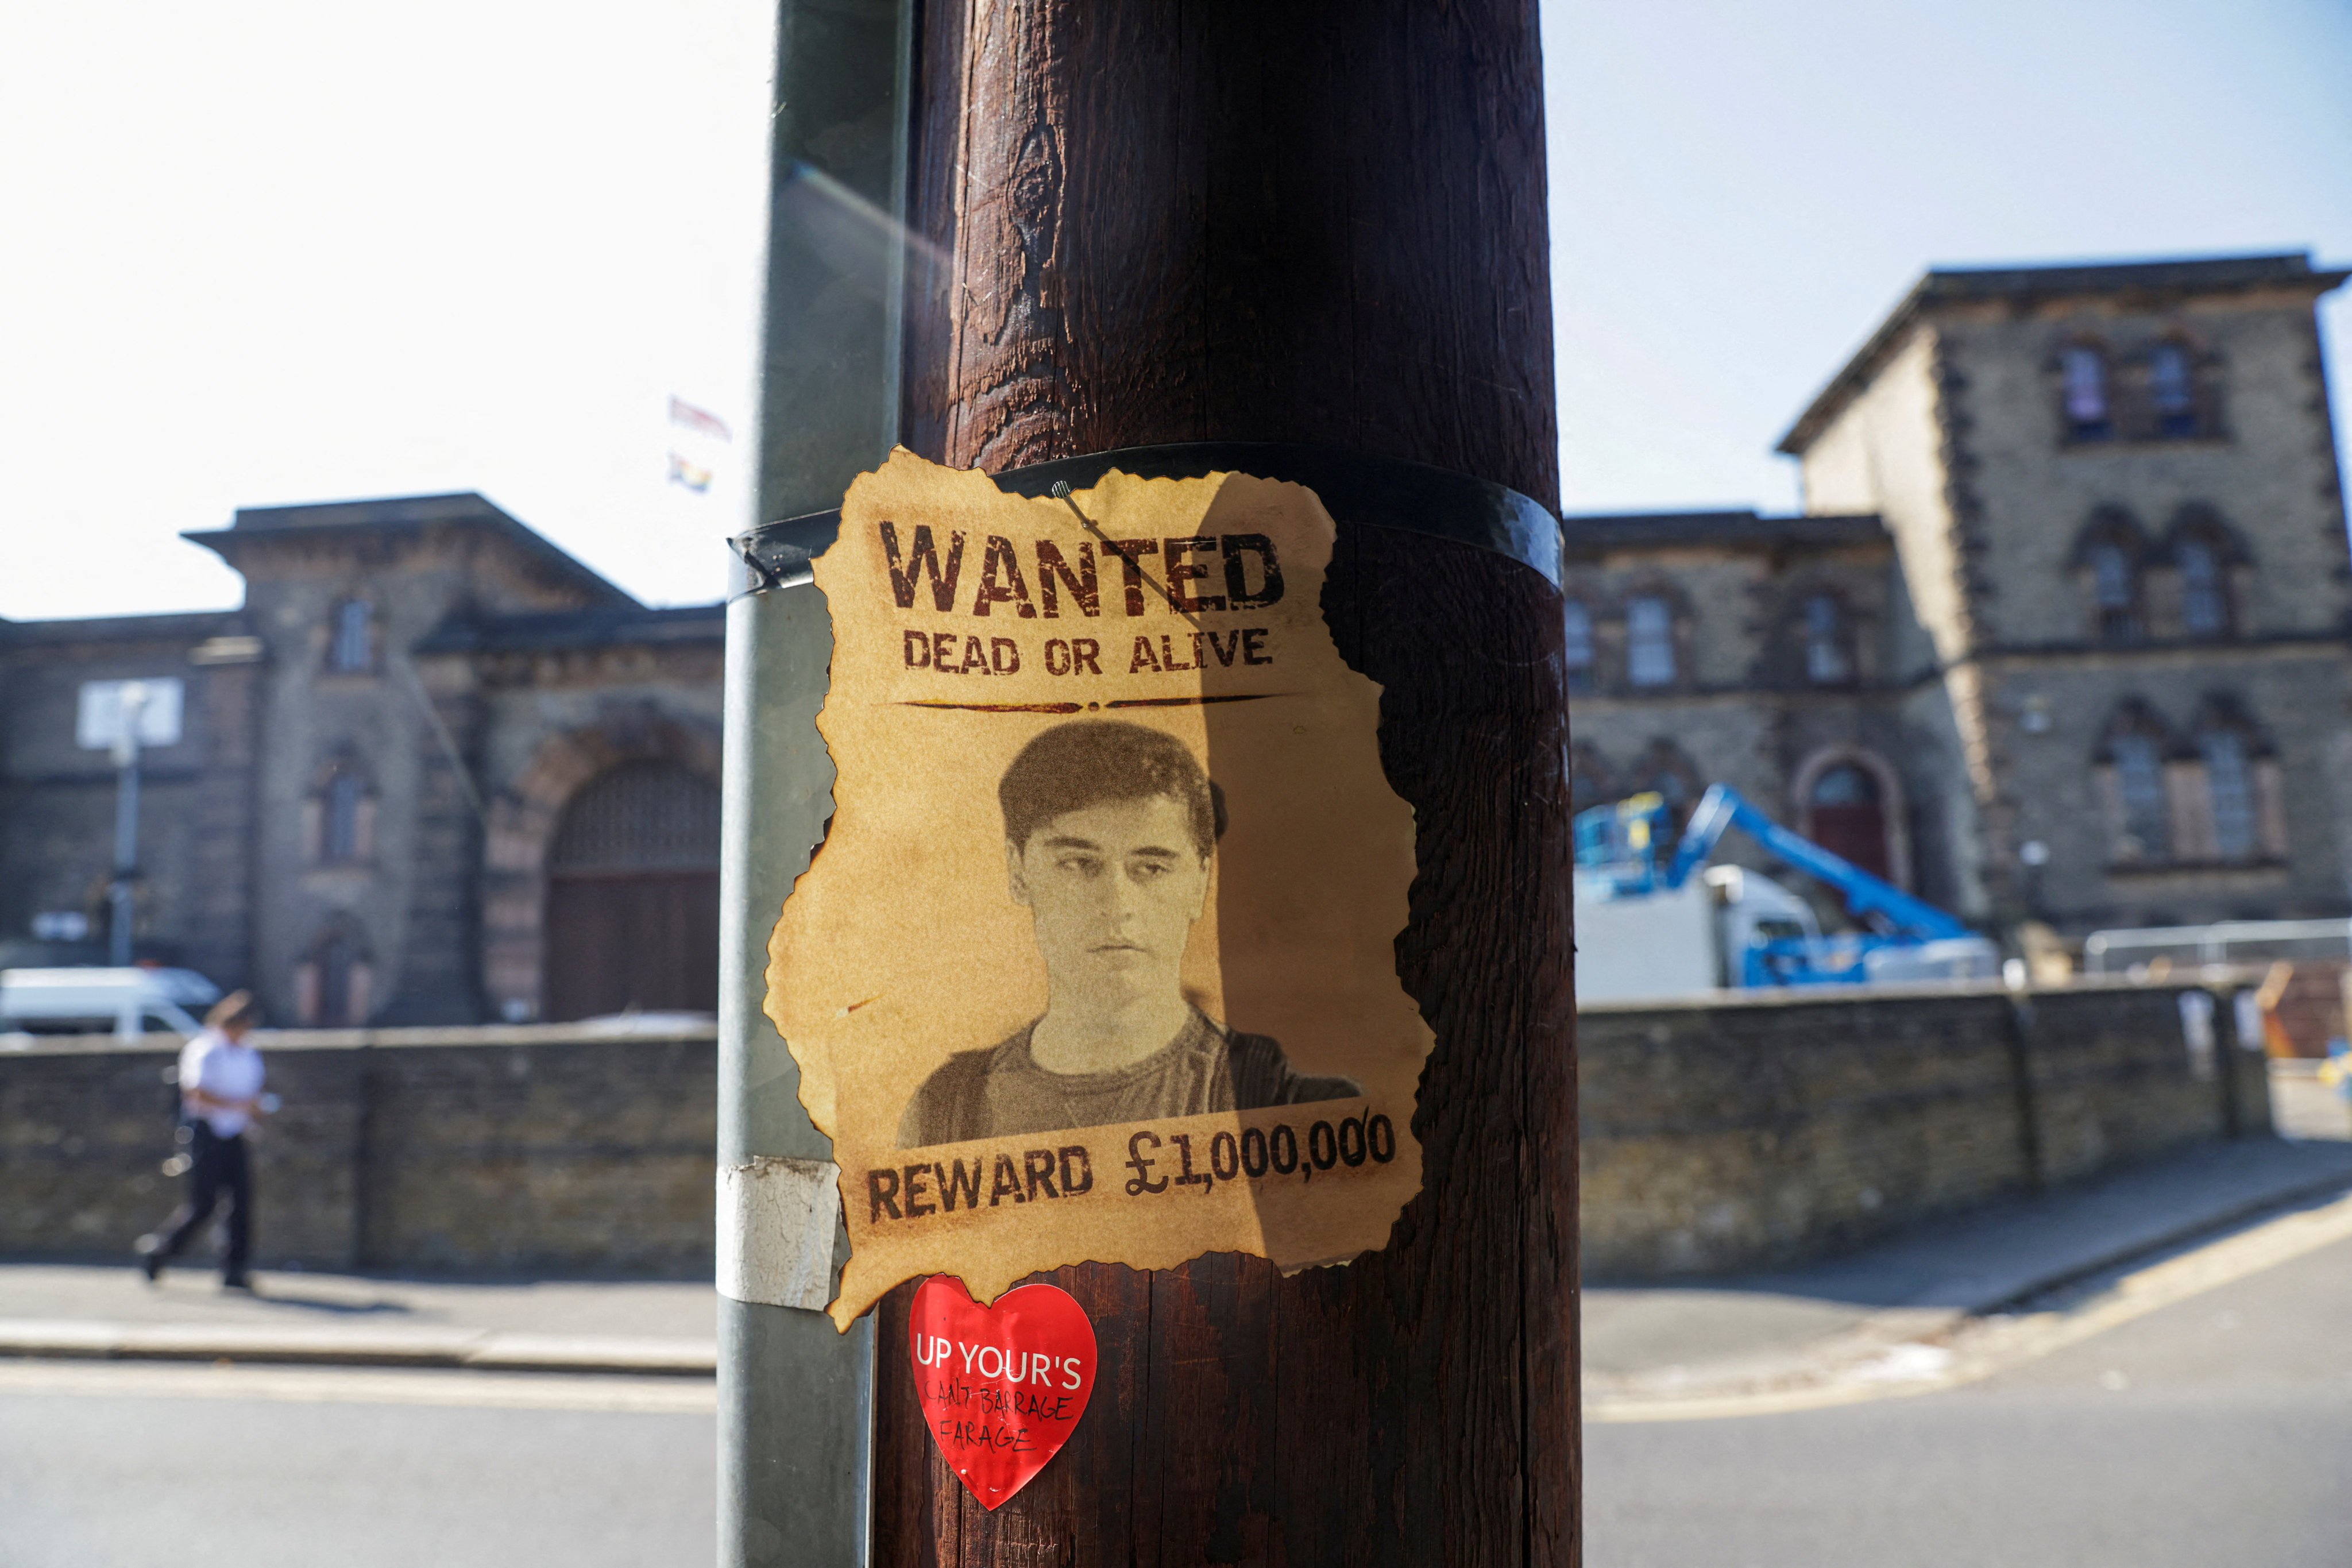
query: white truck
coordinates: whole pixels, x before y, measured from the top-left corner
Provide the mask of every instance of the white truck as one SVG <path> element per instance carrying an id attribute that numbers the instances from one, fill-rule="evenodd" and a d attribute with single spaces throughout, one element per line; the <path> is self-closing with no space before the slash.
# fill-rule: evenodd
<path id="1" fill-rule="evenodd" d="M 191 1036 L 202 1027 L 194 1015 L 220 998 L 220 989 L 201 974 L 184 969 L 140 966 L 0 970 L 0 1047 L 11 1037 L 43 1034 L 111 1033 L 119 1039 L 132 1040 L 152 1029 Z"/>

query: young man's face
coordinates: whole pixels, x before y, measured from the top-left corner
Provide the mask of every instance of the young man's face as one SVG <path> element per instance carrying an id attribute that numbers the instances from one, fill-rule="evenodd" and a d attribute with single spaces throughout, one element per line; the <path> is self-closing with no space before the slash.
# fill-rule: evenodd
<path id="1" fill-rule="evenodd" d="M 1114 994 L 1173 983 L 1192 923 L 1203 913 L 1209 866 L 1193 843 L 1184 808 L 1166 795 L 1135 800 L 1098 804 L 1053 818 L 1034 830 L 1024 846 L 1006 846 L 1012 898 L 1033 910 L 1035 932 L 1050 977 L 1056 985 L 1108 986 Z"/>

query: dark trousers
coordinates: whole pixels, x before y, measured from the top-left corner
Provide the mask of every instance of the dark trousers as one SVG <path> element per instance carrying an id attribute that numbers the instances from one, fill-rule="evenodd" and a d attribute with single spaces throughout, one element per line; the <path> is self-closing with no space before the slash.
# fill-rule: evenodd
<path id="1" fill-rule="evenodd" d="M 188 1199 L 163 1223 L 158 1250 L 163 1258 L 174 1256 L 204 1227 L 225 1195 L 229 1204 L 227 1253 L 223 1271 L 232 1277 L 245 1273 L 251 1243 L 251 1185 L 247 1147 L 241 1136 L 220 1137 L 200 1120 L 190 1123 L 192 1134 Z"/>

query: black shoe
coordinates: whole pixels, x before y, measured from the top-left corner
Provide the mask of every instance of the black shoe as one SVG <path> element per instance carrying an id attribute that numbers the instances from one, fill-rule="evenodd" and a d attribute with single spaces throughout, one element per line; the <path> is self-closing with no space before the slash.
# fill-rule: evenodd
<path id="1" fill-rule="evenodd" d="M 226 1291 L 230 1290 L 252 1292 L 256 1289 L 249 1275 L 242 1271 L 224 1275 L 221 1289 Z"/>
<path id="2" fill-rule="evenodd" d="M 148 1284 L 152 1285 L 159 1283 L 164 1266 L 164 1258 L 160 1247 L 142 1245 L 139 1249 L 139 1268 L 143 1274 Z"/>

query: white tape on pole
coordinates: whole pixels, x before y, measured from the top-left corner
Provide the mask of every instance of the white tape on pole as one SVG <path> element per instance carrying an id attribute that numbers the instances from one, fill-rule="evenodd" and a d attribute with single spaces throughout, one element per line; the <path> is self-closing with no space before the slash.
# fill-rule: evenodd
<path id="1" fill-rule="evenodd" d="M 759 1156 L 747 1163 L 719 1166 L 717 1188 L 717 1287 L 720 1293 L 737 1301 L 823 1310 L 831 1300 L 835 1237 L 840 1224 L 839 1167 L 831 1162 Z"/>

